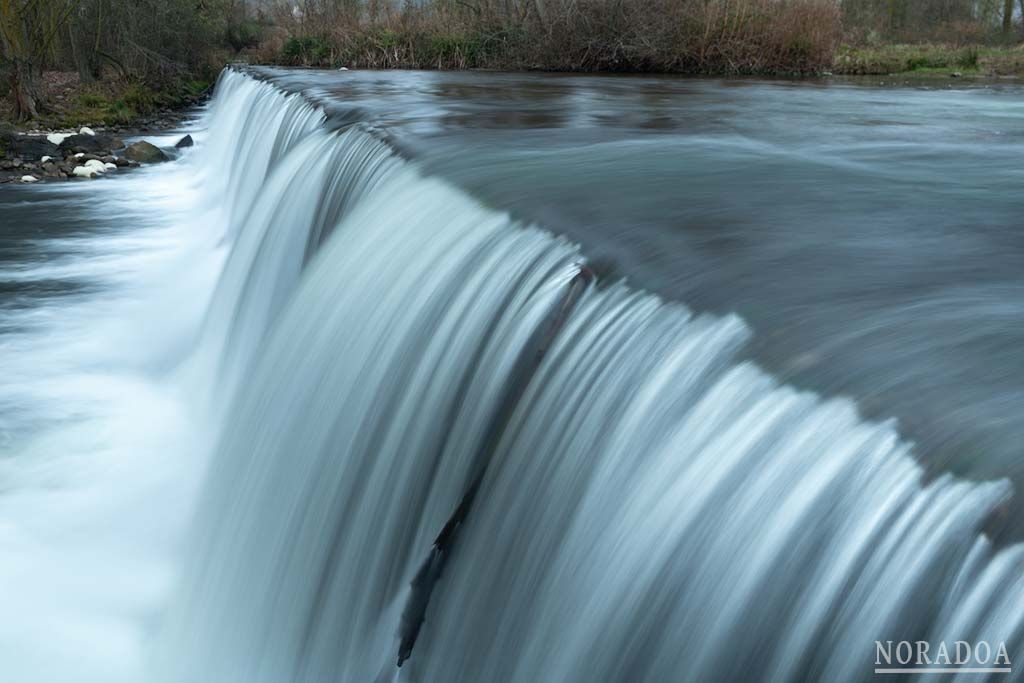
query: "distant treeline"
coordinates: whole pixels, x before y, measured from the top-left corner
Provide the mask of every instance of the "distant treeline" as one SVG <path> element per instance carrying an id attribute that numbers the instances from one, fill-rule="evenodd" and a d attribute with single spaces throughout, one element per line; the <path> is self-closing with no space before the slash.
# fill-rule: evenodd
<path id="1" fill-rule="evenodd" d="M 253 7 L 262 38 L 253 55 L 257 60 L 316 66 L 455 68 L 511 68 L 753 74 L 827 71 L 841 42 L 871 43 L 928 41 L 986 43 L 1013 39 L 1016 31 L 1014 0 L 424 0 L 397 4 L 370 0 L 300 0 L 284 3 L 267 3 Z"/>
<path id="2" fill-rule="evenodd" d="M 44 70 L 75 71 L 81 83 L 102 82 L 132 83 L 144 95 L 125 107 L 145 107 L 145 98 L 176 90 L 211 75 L 229 60 L 311 66 L 389 68 L 476 68 L 753 74 L 808 73 L 830 70 L 842 45 L 937 42 L 958 46 L 1020 41 L 1024 0 L 0 0 L 0 94 L 8 94 L 16 118 L 35 118 L 46 105 L 40 78 Z"/>

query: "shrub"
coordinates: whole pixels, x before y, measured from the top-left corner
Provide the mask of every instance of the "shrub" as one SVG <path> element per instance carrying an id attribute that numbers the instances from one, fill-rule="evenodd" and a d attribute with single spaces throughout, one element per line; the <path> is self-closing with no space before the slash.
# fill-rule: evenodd
<path id="1" fill-rule="evenodd" d="M 330 63 L 373 68 L 526 68 L 585 71 L 599 70 L 740 73 L 818 72 L 830 67 L 841 32 L 839 4 L 832 0 L 547 0 L 529 12 L 515 11 L 515 3 L 427 0 L 360 13 L 320 10 L 319 15 L 309 4 L 301 18 L 286 12 L 277 16 L 278 25 L 290 31 L 279 54 L 285 64 L 324 65 Z M 320 33 L 312 37 L 304 27 L 316 25 Z"/>
<path id="2" fill-rule="evenodd" d="M 261 38 L 262 28 L 257 22 L 250 20 L 242 20 L 229 23 L 225 31 L 224 41 L 236 54 L 245 49 L 256 47 L 259 43 Z"/>
<path id="3" fill-rule="evenodd" d="M 282 59 L 288 64 L 309 66 L 324 65 L 328 60 L 331 50 L 327 42 L 322 37 L 307 35 L 289 37 L 285 42 L 282 49 Z"/>
<path id="4" fill-rule="evenodd" d="M 87 92 L 82 94 L 78 97 L 78 103 L 83 107 L 92 108 L 109 106 L 109 101 L 107 97 L 100 94 Z"/>

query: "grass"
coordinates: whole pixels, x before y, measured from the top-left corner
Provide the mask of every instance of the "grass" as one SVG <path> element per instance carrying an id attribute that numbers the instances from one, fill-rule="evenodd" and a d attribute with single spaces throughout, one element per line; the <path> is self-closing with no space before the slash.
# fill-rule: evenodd
<path id="1" fill-rule="evenodd" d="M 1024 76 L 1024 50 L 1020 47 L 980 46 L 953 46 L 937 44 L 920 44 L 910 45 L 894 44 L 865 47 L 841 46 L 837 51 L 832 70 L 835 74 L 856 75 L 909 75 L 925 77 L 949 77 L 955 75 L 970 77 Z"/>

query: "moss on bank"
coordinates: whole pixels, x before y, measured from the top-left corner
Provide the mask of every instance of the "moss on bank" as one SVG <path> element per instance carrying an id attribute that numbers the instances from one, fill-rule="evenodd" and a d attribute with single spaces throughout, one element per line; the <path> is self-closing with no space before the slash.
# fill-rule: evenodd
<path id="1" fill-rule="evenodd" d="M 160 112 L 184 107 L 198 99 L 210 86 L 210 82 L 205 80 L 189 80 L 167 89 L 157 90 L 143 84 L 120 82 L 83 85 L 62 103 L 58 104 L 38 122 L 42 127 L 55 128 L 75 128 L 86 125 L 101 126 L 130 126 L 142 117 L 152 116 Z"/>

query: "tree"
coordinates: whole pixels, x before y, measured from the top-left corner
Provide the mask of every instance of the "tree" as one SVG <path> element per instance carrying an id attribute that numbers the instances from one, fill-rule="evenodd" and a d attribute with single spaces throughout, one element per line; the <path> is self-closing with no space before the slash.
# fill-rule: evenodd
<path id="1" fill-rule="evenodd" d="M 1014 32 L 1014 0 L 1005 0 L 1002 4 L 1002 32 L 1008 36 Z M 1024 0 L 1021 0 L 1021 11 L 1024 12 Z"/>
<path id="2" fill-rule="evenodd" d="M 43 63 L 52 56 L 55 41 L 66 26 L 71 12 L 75 5 L 75 0 L 0 0 L 0 58 L 7 69 L 11 95 L 17 120 L 25 120 L 36 118 L 43 107 L 39 86 Z"/>

